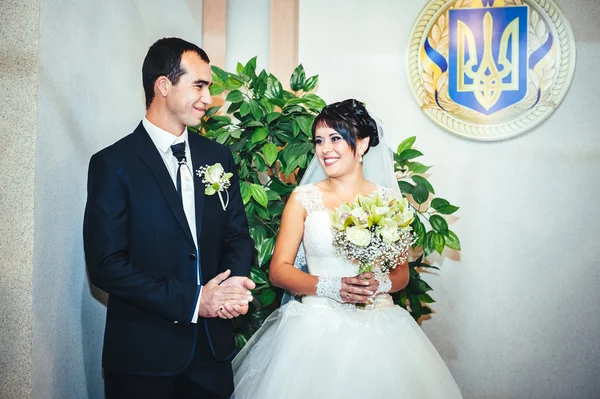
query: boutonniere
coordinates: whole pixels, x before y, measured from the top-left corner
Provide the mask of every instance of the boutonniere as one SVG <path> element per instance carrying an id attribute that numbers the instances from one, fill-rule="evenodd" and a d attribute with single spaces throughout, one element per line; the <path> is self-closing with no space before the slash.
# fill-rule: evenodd
<path id="1" fill-rule="evenodd" d="M 223 210 L 226 210 L 229 202 L 229 195 L 227 189 L 231 186 L 230 179 L 233 175 L 232 173 L 226 173 L 220 163 L 216 163 L 210 166 L 206 165 L 197 169 L 196 173 L 202 180 L 205 185 L 205 194 L 211 196 L 215 194 L 218 194 Z M 226 200 L 223 199 L 222 191 L 226 193 Z"/>

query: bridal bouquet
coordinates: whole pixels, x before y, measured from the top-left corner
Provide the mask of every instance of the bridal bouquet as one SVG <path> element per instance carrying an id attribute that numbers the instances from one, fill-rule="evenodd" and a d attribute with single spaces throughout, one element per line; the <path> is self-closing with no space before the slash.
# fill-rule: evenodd
<path id="1" fill-rule="evenodd" d="M 354 261 L 358 261 L 360 265 L 359 274 L 372 271 L 376 265 L 380 267 L 382 273 L 386 273 L 400 262 L 404 262 L 408 256 L 408 250 L 415 240 L 412 233 L 410 225 L 414 218 L 414 214 L 409 208 L 408 199 L 386 196 L 378 192 L 367 196 L 358 196 L 353 204 L 344 203 L 330 213 L 333 233 L 333 243 L 339 253 Z"/>

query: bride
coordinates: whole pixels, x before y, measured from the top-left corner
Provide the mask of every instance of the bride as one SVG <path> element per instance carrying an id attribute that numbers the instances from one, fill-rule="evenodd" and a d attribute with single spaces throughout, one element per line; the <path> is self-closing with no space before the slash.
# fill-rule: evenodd
<path id="1" fill-rule="evenodd" d="M 358 265 L 335 253 L 333 248 L 329 212 L 345 202 L 353 202 L 357 195 L 368 195 L 375 192 L 399 196 L 389 150 L 382 144 L 377 151 L 379 138 L 377 125 L 362 104 L 354 99 L 326 106 L 315 119 L 312 130 L 317 152 L 301 184 L 290 196 L 282 217 L 280 230 L 270 265 L 270 279 L 273 284 L 302 297 L 301 302 L 292 300 L 271 315 L 233 361 L 235 389 L 234 399 L 258 399 L 413 398 L 423 399 L 462 398 L 459 389 L 440 356 L 408 312 L 394 304 L 389 293 L 403 289 L 408 284 L 409 272 L 407 262 L 400 264 L 386 276 L 380 273 L 365 273 L 358 276 Z M 307 272 L 295 267 L 295 258 L 304 247 Z M 364 304 L 370 300 L 370 305 L 360 309 L 354 304 Z"/>

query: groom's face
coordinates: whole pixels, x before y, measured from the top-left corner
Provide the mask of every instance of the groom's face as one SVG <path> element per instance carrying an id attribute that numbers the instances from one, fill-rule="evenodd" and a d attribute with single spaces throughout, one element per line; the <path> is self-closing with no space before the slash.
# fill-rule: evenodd
<path id="1" fill-rule="evenodd" d="M 181 60 L 181 66 L 185 72 L 180 78 L 177 84 L 170 86 L 166 100 L 166 105 L 171 117 L 183 125 L 188 126 L 197 126 L 200 122 L 208 107 L 212 102 L 209 88 L 212 81 L 212 75 L 210 65 L 204 61 L 194 52 L 187 51 L 183 53 Z"/>

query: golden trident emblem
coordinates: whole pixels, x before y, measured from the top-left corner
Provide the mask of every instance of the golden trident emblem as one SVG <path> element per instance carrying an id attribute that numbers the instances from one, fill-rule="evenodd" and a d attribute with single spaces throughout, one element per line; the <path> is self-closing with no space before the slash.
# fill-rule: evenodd
<path id="1" fill-rule="evenodd" d="M 473 92 L 477 101 L 487 110 L 494 106 L 499 99 L 503 90 L 518 90 L 519 78 L 519 18 L 515 18 L 506 28 L 502 34 L 497 65 L 494 59 L 492 51 L 493 17 L 488 11 L 484 16 L 483 23 L 484 48 L 481 63 L 477 66 L 478 58 L 475 37 L 471 29 L 463 22 L 459 20 L 457 26 L 458 79 L 457 92 Z M 511 43 L 511 56 L 509 61 L 508 56 L 509 39 Z M 511 74 L 510 81 L 506 84 L 502 80 Z M 465 47 L 465 40 L 468 48 L 468 60 L 466 60 Z M 474 82 L 465 84 L 465 75 Z M 498 65 L 502 67 L 500 71 Z"/>

